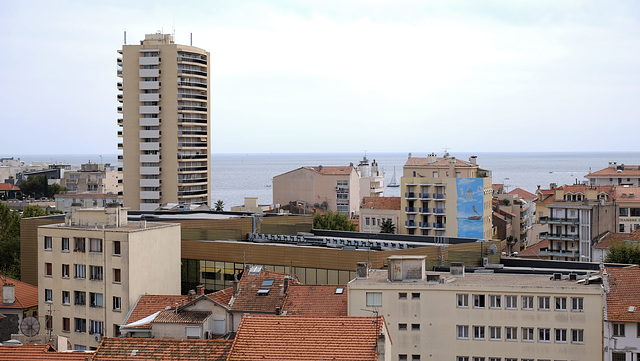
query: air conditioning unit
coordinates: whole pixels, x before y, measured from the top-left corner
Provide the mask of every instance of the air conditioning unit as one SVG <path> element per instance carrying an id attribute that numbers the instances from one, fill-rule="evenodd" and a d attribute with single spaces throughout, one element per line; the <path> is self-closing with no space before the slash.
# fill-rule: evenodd
<path id="1" fill-rule="evenodd" d="M 488 257 L 483 257 L 482 259 L 482 263 L 483 267 L 487 267 L 487 266 L 489 263 Z"/>
<path id="2" fill-rule="evenodd" d="M 101 334 L 94 334 L 94 338 L 96 342 L 100 342 L 102 338 Z"/>

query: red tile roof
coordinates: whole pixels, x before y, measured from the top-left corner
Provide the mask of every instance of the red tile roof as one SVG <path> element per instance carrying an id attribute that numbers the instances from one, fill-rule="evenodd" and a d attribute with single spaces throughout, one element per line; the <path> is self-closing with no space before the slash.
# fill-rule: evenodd
<path id="1" fill-rule="evenodd" d="M 295 284 L 299 283 L 297 277 L 271 271 L 263 270 L 258 274 L 253 275 L 246 271 L 244 273 L 238 284 L 238 293 L 231 302 L 231 310 L 234 312 L 248 312 L 275 313 L 277 306 L 281 308 L 285 297 L 284 290 L 285 277 L 294 277 L 294 280 L 288 279 L 289 284 Z M 263 281 L 271 279 L 275 280 L 271 286 L 262 286 Z M 260 289 L 265 290 L 269 290 L 269 292 L 264 294 L 257 294 Z"/>
<path id="2" fill-rule="evenodd" d="M 125 325 L 140 320 L 153 314 L 159 311 L 163 311 L 167 307 L 174 308 L 177 304 L 180 305 L 183 301 L 188 302 L 188 296 L 184 295 L 143 295 L 138 300 L 131 311 L 129 315 L 122 324 Z M 150 329 L 152 324 L 149 324 L 131 327 L 131 328 L 146 329 Z"/>
<path id="3" fill-rule="evenodd" d="M 640 203 L 640 187 L 634 186 L 619 186 L 615 188 L 612 197 L 614 197 L 618 203 Z"/>
<path id="4" fill-rule="evenodd" d="M 3 295 L 3 287 L 0 287 L 0 309 L 26 309 L 38 306 L 38 287 L 10 278 L 4 276 L 0 276 L 0 285 L 9 284 L 14 284 L 15 303 L 11 304 L 6 304 L 2 303 Z"/>
<path id="5" fill-rule="evenodd" d="M 635 178 L 640 177 L 640 166 L 636 165 L 625 165 L 619 164 L 618 167 L 624 168 L 619 173 L 615 167 L 609 167 L 590 173 L 585 176 L 586 178 L 593 177 L 608 177 L 612 178 L 633 177 Z"/>
<path id="6" fill-rule="evenodd" d="M 321 166 L 314 167 L 316 166 L 307 166 L 302 168 L 309 170 L 325 175 L 349 175 L 355 168 L 352 166 Z"/>
<path id="7" fill-rule="evenodd" d="M 527 247 L 518 253 L 518 256 L 538 256 L 539 254 L 540 249 L 547 248 L 549 247 L 549 239 L 545 239 L 537 243 Z"/>
<path id="8" fill-rule="evenodd" d="M 640 229 L 636 229 L 631 233 L 610 233 L 607 235 L 599 242 L 593 248 L 602 249 L 607 249 L 613 244 L 620 241 L 633 241 L 640 242 Z"/>
<path id="9" fill-rule="evenodd" d="M 300 360 L 377 360 L 377 339 L 385 324 L 384 317 L 315 317 L 293 316 L 251 315 L 245 315 L 242 320 L 228 358 L 229 361 L 242 360 L 285 360 L 289 361 Z"/>
<path id="10" fill-rule="evenodd" d="M 347 316 L 347 287 L 344 285 L 293 285 L 288 288 L 286 298 L 282 310 L 288 315 L 321 316 Z M 336 293 L 337 288 L 342 288 L 342 293 Z"/>
<path id="11" fill-rule="evenodd" d="M 20 189 L 18 186 L 8 183 L 0 183 L 0 191 L 20 191 Z"/>
<path id="12" fill-rule="evenodd" d="M 441 157 L 436 158 L 434 162 L 430 163 L 428 161 L 429 158 L 423 157 L 410 157 L 405 164 L 405 166 L 418 166 L 441 167 L 448 167 L 451 162 L 454 161 L 454 158 L 439 158 Z M 455 159 L 455 167 L 478 167 L 478 165 L 459 159 Z"/>
<path id="13" fill-rule="evenodd" d="M 526 199 L 534 199 L 538 197 L 536 195 L 525 190 L 521 188 L 516 188 L 511 191 L 507 193 L 509 194 L 516 195 L 519 197 Z"/>
<path id="14" fill-rule="evenodd" d="M 609 292 L 606 297 L 607 307 L 607 317 L 609 321 L 634 322 L 640 322 L 640 268 L 635 266 L 627 268 L 607 268 L 609 288 Z M 629 312 L 630 305 L 634 307 L 633 311 Z"/>
<path id="15" fill-rule="evenodd" d="M 26 344 L 22 345 L 0 345 L 0 361 L 14 361 L 18 360 L 39 361 L 85 361 L 85 357 L 91 357 L 94 353 L 66 352 L 58 352 L 50 345 L 39 345 Z"/>
<path id="16" fill-rule="evenodd" d="M 231 287 L 219 291 L 208 294 L 206 296 L 222 305 L 223 305 L 227 306 L 229 303 L 233 295 L 233 288 Z"/>
<path id="17" fill-rule="evenodd" d="M 174 361 L 187 360 L 203 360 L 222 361 L 226 360 L 233 341 L 227 340 L 188 340 L 166 339 L 138 338 L 104 338 L 95 353 L 92 361 L 98 361 L 107 360 L 112 361 L 135 360 L 170 360 Z"/>
<path id="18" fill-rule="evenodd" d="M 363 197 L 361 208 L 368 209 L 374 209 L 397 210 L 401 209 L 401 197 Z"/>
<path id="19" fill-rule="evenodd" d="M 153 323 L 179 323 L 198 324 L 202 324 L 213 314 L 209 311 L 184 311 L 184 310 L 176 312 L 173 310 L 166 310 L 160 312 L 153 321 Z"/>

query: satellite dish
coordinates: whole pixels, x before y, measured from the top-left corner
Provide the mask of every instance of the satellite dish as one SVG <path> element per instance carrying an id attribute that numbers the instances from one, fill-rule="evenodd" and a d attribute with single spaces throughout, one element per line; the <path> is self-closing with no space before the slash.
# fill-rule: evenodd
<path id="1" fill-rule="evenodd" d="M 491 244 L 488 249 L 489 253 L 489 255 L 495 255 L 497 252 L 497 246 L 495 244 Z"/>
<path id="2" fill-rule="evenodd" d="M 23 334 L 28 337 L 33 337 L 37 335 L 39 333 L 40 329 L 40 324 L 38 320 L 34 317 L 27 317 L 22 320 L 22 321 L 20 325 L 20 329 Z"/>

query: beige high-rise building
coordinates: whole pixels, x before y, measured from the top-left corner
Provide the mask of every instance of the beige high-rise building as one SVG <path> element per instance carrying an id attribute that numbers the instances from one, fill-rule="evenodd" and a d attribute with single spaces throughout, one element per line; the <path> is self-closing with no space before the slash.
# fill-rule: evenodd
<path id="1" fill-rule="evenodd" d="M 162 203 L 210 203 L 211 180 L 210 175 L 210 85 L 209 52 L 193 46 L 175 44 L 172 36 L 168 34 L 147 34 L 140 45 L 125 45 L 119 50 L 118 75 L 122 80 L 117 84 L 122 93 L 118 95 L 120 117 L 117 123 L 123 128 L 117 133 L 123 140 L 117 146 L 124 151 L 119 159 L 123 164 L 123 193 L 125 206 L 133 209 L 154 210 Z"/>
<path id="2" fill-rule="evenodd" d="M 159 294 L 178 294 L 180 290 L 180 225 L 175 223 L 145 222 L 127 222 L 127 210 L 113 203 L 105 207 L 74 209 L 64 223 L 38 227 L 38 305 L 44 324 L 41 331 L 68 337 L 73 349 L 79 350 L 96 348 L 103 337 L 118 337 L 120 325 L 139 296 L 146 293 Z"/>

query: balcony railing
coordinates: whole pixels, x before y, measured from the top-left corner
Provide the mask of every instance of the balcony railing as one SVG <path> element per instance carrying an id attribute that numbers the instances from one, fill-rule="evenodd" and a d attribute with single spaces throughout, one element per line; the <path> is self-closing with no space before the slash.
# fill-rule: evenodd
<path id="1" fill-rule="evenodd" d="M 436 199 L 444 199 L 445 197 L 445 195 L 443 194 L 433 194 L 433 198 Z"/>
<path id="2" fill-rule="evenodd" d="M 180 62 L 192 62 L 202 64 L 207 64 L 207 61 L 203 59 L 190 57 L 180 56 L 178 56 L 177 61 Z"/>
<path id="3" fill-rule="evenodd" d="M 408 199 L 416 199 L 416 194 L 413 192 L 407 192 L 409 193 L 405 193 L 405 198 Z"/>
<path id="4" fill-rule="evenodd" d="M 207 110 L 207 108 L 206 107 L 202 107 L 184 106 L 178 106 L 178 110 L 181 111 L 197 111 L 206 112 Z"/>
<path id="5" fill-rule="evenodd" d="M 432 226 L 430 222 L 419 222 L 419 228 L 425 229 L 430 228 L 432 228 Z"/>
<path id="6" fill-rule="evenodd" d="M 190 82 L 180 81 L 182 82 L 178 82 L 178 86 L 183 86 L 196 87 L 207 88 L 207 84 L 205 83 Z"/>
<path id="7" fill-rule="evenodd" d="M 177 159 L 207 159 L 207 155 L 205 154 L 200 154 L 184 155 L 180 155 L 180 153 L 177 157 Z"/>
<path id="8" fill-rule="evenodd" d="M 197 75 L 206 77 L 207 75 L 207 73 L 202 71 L 190 70 L 182 69 L 178 69 L 178 74 L 186 74 Z"/>
<path id="9" fill-rule="evenodd" d="M 187 117 L 183 117 L 185 118 L 178 118 L 178 122 L 181 123 L 192 123 L 205 124 L 207 123 L 207 119 L 195 118 Z"/>
<path id="10" fill-rule="evenodd" d="M 443 214 L 445 213 L 445 209 L 443 208 L 433 208 L 432 213 L 437 214 Z"/>
<path id="11" fill-rule="evenodd" d="M 417 213 L 415 207 L 405 207 L 405 212 L 408 213 Z"/>
<path id="12" fill-rule="evenodd" d="M 579 219 L 564 218 L 560 218 L 552 217 L 544 216 L 546 217 L 540 217 L 539 222 L 539 223 L 544 224 L 561 224 L 570 225 L 577 224 L 579 223 Z"/>
<path id="13" fill-rule="evenodd" d="M 432 199 L 431 194 L 429 193 L 419 193 L 418 196 L 419 199 L 422 199 L 427 200 Z"/>
<path id="14" fill-rule="evenodd" d="M 207 190 L 205 189 L 201 189 L 203 190 L 198 190 L 182 191 L 178 191 L 178 195 L 181 196 L 186 196 L 201 195 L 205 195 L 207 194 Z"/>
<path id="15" fill-rule="evenodd" d="M 574 258 L 578 258 L 579 256 L 579 252 L 570 251 L 566 250 L 555 250 L 551 249 L 547 250 L 542 249 L 538 252 L 540 256 L 550 256 L 561 257 Z"/>
<path id="16" fill-rule="evenodd" d="M 416 228 L 416 224 L 415 221 L 405 221 L 405 227 L 408 228 Z"/>
<path id="17" fill-rule="evenodd" d="M 419 209 L 419 213 L 422 214 L 431 214 L 431 208 L 424 208 L 420 207 Z"/>
<path id="18" fill-rule="evenodd" d="M 183 172 L 200 171 L 204 171 L 208 170 L 208 167 L 204 166 L 201 166 L 197 167 L 179 167 L 178 170 L 179 172 Z"/>
<path id="19" fill-rule="evenodd" d="M 207 100 L 207 96 L 206 95 L 190 94 L 186 94 L 180 93 L 179 95 L 178 93 L 178 98 L 194 99 Z"/>
<path id="20" fill-rule="evenodd" d="M 441 223 L 433 223 L 433 228 L 438 229 L 445 229 L 445 224 Z"/>
<path id="21" fill-rule="evenodd" d="M 540 239 L 556 240 L 567 241 L 576 241 L 580 240 L 578 235 L 571 235 L 555 234 L 547 232 L 544 232 L 540 233 Z"/>

